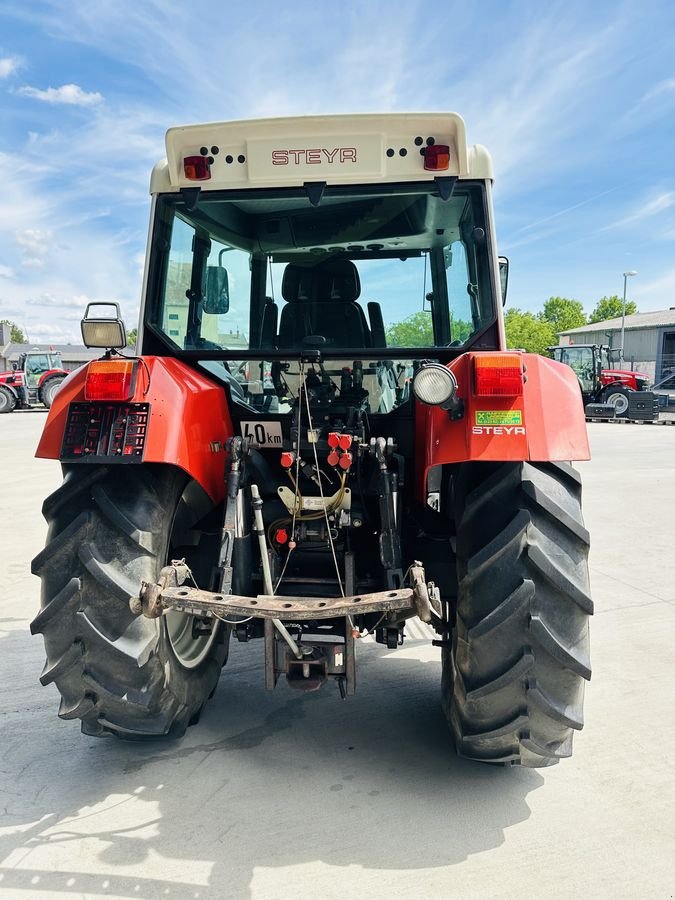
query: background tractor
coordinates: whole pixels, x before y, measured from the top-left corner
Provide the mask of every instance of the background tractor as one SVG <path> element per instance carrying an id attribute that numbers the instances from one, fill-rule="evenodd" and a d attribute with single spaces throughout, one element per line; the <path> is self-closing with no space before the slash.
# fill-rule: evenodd
<path id="1" fill-rule="evenodd" d="M 11 371 L 0 373 L 0 413 L 7 413 L 17 409 L 31 408 L 40 404 L 49 409 L 52 405 L 55 394 L 68 374 L 63 368 L 60 352 L 54 351 L 44 351 L 33 349 L 21 355 Z"/>
<path id="2" fill-rule="evenodd" d="M 42 582 L 42 603 L 31 630 L 44 636 L 47 661 L 40 679 L 61 692 L 60 717 L 80 720 L 84 733 L 134 739 L 183 734 L 215 690 L 232 639 L 261 649 L 266 686 L 313 692 L 331 685 L 346 699 L 356 690 L 359 640 L 371 636 L 391 653 L 403 644 L 409 619 L 422 619 L 442 656 L 441 699 L 460 755 L 490 763 L 544 766 L 571 754 L 573 733 L 583 726 L 583 686 L 590 677 L 588 535 L 582 520 L 580 478 L 569 462 L 590 455 L 576 377 L 568 367 L 537 355 L 505 350 L 502 310 L 507 271 L 497 255 L 491 196 L 493 167 L 485 148 L 467 146 L 462 118 L 450 113 L 277 119 L 176 127 L 166 134 L 167 158 L 153 170 L 151 224 L 136 356 L 124 356 L 124 329 L 118 315 L 90 308 L 83 322 L 84 342 L 105 352 L 68 378 L 55 399 L 36 455 L 62 461 L 64 484 L 43 505 L 49 528 L 46 546 L 32 563 Z"/>
<path id="3" fill-rule="evenodd" d="M 551 358 L 572 368 L 577 377 L 588 417 L 657 419 L 658 415 L 658 404 L 654 394 L 646 390 L 650 377 L 644 373 L 613 368 L 612 352 L 608 346 L 587 344 L 574 344 L 547 348 Z"/>

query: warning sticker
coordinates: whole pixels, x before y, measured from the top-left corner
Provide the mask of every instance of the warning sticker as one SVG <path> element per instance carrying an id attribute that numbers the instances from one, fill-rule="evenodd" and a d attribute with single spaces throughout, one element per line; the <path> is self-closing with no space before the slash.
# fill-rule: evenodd
<path id="1" fill-rule="evenodd" d="M 518 426 L 522 425 L 522 410 L 483 410 L 475 412 L 475 425 L 514 425 Z"/>

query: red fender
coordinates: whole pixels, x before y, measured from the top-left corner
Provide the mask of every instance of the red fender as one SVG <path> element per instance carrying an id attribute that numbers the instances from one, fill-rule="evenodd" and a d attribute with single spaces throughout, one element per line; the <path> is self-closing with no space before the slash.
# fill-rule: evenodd
<path id="1" fill-rule="evenodd" d="M 134 397 L 129 401 L 150 403 L 150 414 L 143 459 L 147 463 L 164 463 L 178 466 L 198 482 L 216 503 L 224 498 L 225 440 L 234 433 L 223 387 L 178 360 L 168 357 L 143 357 L 149 372 L 149 385 L 144 365 L 139 364 Z M 36 457 L 59 459 L 70 402 L 85 402 L 84 387 L 88 366 L 70 373 L 54 398 L 36 453 Z"/>
<path id="2" fill-rule="evenodd" d="M 522 395 L 514 397 L 497 397 L 475 396 L 473 376 L 473 360 L 478 354 L 470 351 L 449 364 L 458 382 L 458 395 L 464 402 L 464 415 L 453 421 L 444 410 L 416 402 L 416 454 L 419 462 L 416 494 L 421 503 L 425 500 L 428 469 L 432 466 L 470 461 L 565 461 L 590 459 L 590 454 L 583 405 L 576 376 L 570 367 L 536 354 L 522 354 L 526 376 Z"/>

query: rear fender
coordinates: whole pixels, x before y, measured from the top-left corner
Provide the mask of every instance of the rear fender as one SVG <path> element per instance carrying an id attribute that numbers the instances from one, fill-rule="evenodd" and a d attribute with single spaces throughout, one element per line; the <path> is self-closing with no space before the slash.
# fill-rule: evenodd
<path id="1" fill-rule="evenodd" d="M 234 433 L 223 387 L 181 362 L 170 357 L 143 357 L 146 366 L 139 364 L 135 394 L 130 402 L 150 403 L 150 410 L 143 459 L 144 463 L 164 463 L 178 466 L 198 482 L 216 503 L 224 498 L 225 440 Z M 70 374 L 64 381 L 54 399 L 36 453 L 36 457 L 59 459 L 70 403 L 85 402 L 84 387 L 88 367 L 84 366 Z"/>
<path id="2" fill-rule="evenodd" d="M 463 417 L 452 421 L 444 410 L 416 402 L 416 456 L 423 464 L 419 466 L 416 493 L 419 500 L 424 503 L 429 467 L 471 461 L 558 461 L 585 460 L 590 458 L 583 404 L 576 375 L 570 367 L 536 354 L 523 354 L 525 377 L 522 395 L 517 397 L 479 397 L 474 394 L 473 360 L 477 353 L 467 353 L 448 364 L 458 381 L 458 394 L 464 405 Z"/>

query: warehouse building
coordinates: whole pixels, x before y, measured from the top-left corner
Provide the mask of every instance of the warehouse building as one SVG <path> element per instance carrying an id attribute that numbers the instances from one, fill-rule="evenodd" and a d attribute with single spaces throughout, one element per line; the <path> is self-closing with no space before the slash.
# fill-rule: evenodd
<path id="1" fill-rule="evenodd" d="M 625 367 L 648 373 L 653 383 L 658 384 L 665 380 L 675 381 L 675 307 L 667 310 L 631 314 L 625 317 L 625 334 L 624 351 Z M 603 344 L 615 348 L 620 348 L 622 319 L 620 317 L 561 332 L 559 336 L 559 344 Z"/>

